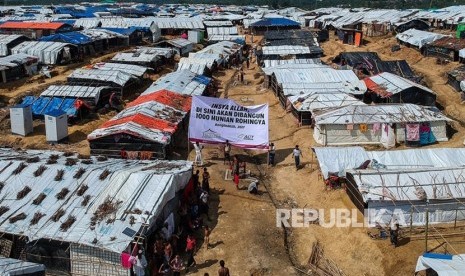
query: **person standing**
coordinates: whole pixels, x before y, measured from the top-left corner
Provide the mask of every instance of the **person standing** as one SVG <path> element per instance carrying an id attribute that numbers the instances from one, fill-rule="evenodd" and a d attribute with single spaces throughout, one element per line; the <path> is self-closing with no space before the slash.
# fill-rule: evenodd
<path id="1" fill-rule="evenodd" d="M 188 272 L 188 268 L 196 265 L 196 260 L 195 262 L 194 256 L 196 248 L 196 240 L 193 236 L 192 234 L 189 234 L 187 238 L 186 249 L 186 251 L 188 258 L 186 269 L 186 273 Z"/>
<path id="2" fill-rule="evenodd" d="M 390 241 L 393 246 L 396 247 L 398 246 L 399 227 L 399 225 L 398 223 L 394 223 L 391 227 L 390 230 Z"/>
<path id="3" fill-rule="evenodd" d="M 204 168 L 204 171 L 202 177 L 202 190 L 207 191 L 205 192 L 210 193 L 210 189 L 209 184 L 210 175 L 207 169 L 208 168 Z"/>
<path id="4" fill-rule="evenodd" d="M 298 145 L 296 145 L 293 151 L 293 156 L 295 160 L 296 171 L 297 169 L 298 171 L 300 164 L 300 159 L 301 155 L 303 157 L 301 150 L 300 150 Z"/>
<path id="5" fill-rule="evenodd" d="M 274 166 L 275 158 L 275 147 L 274 143 L 270 143 L 268 151 L 269 151 L 269 158 L 268 165 Z"/>
<path id="6" fill-rule="evenodd" d="M 211 233 L 211 231 L 209 227 L 207 226 L 209 225 L 205 225 L 204 230 L 204 242 L 206 246 L 206 250 L 208 250 L 209 246 L 209 236 Z"/>
<path id="7" fill-rule="evenodd" d="M 230 276 L 229 270 L 226 266 L 225 268 L 225 264 L 224 260 L 220 260 L 220 267 L 218 271 L 218 276 Z"/>
<path id="8" fill-rule="evenodd" d="M 181 271 L 184 269 L 182 260 L 179 255 L 176 255 L 175 257 L 170 263 L 171 268 L 173 272 L 173 276 L 179 276 L 181 275 Z"/>
<path id="9" fill-rule="evenodd" d="M 133 270 L 135 275 L 138 276 L 144 276 L 145 274 L 145 269 L 147 266 L 147 261 L 144 255 L 142 250 L 139 250 L 137 256 L 132 256 L 131 255 L 130 260 L 133 265 Z"/>
<path id="10" fill-rule="evenodd" d="M 231 159 L 230 155 L 231 149 L 231 143 L 230 145 L 229 140 L 226 140 L 225 146 L 224 149 L 224 165 L 226 162 L 226 160 L 228 160 L 228 164 L 231 165 Z"/>
<path id="11" fill-rule="evenodd" d="M 240 167 L 240 163 L 238 158 L 236 154 L 233 159 L 233 180 L 236 186 L 236 189 L 239 189 L 238 184 L 239 186 L 240 178 L 239 173 Z"/>
<path id="12" fill-rule="evenodd" d="M 196 154 L 195 160 L 195 164 L 198 166 L 203 166 L 202 152 L 203 146 L 198 143 L 200 142 L 195 142 L 194 146 Z"/>

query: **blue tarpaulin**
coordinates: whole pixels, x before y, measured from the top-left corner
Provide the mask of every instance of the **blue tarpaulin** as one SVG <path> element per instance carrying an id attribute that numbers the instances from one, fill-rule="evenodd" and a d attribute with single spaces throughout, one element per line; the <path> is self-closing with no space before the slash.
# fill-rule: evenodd
<path id="1" fill-rule="evenodd" d="M 210 83 L 211 79 L 205 76 L 201 75 L 194 77 L 193 80 L 205 85 L 208 85 Z"/>
<path id="2" fill-rule="evenodd" d="M 300 25 L 298 22 L 285 18 L 266 18 L 251 24 L 250 26 L 253 27 L 275 27 L 284 26 L 288 27 L 291 26 L 300 27 Z"/>
<path id="3" fill-rule="evenodd" d="M 46 97 L 42 97 L 26 96 L 23 100 L 22 105 L 28 105 L 32 104 L 32 111 L 33 115 L 37 117 L 42 116 L 46 113 L 48 113 L 59 110 L 66 113 L 70 117 L 77 117 L 78 113 L 78 109 L 75 102 L 79 100 L 74 98 L 70 98 L 52 97 L 54 98 Z"/>
<path id="4" fill-rule="evenodd" d="M 42 114 L 46 114 L 54 110 L 59 110 L 61 105 L 63 101 L 63 98 L 55 97 L 54 97 L 44 109 L 43 108 Z"/>
<path id="5" fill-rule="evenodd" d="M 79 32 L 69 32 L 65 33 L 60 33 L 52 35 L 40 37 L 40 41 L 47 41 L 60 42 L 73 44 L 78 45 L 87 44 L 93 42 L 92 38 L 89 37 Z"/>

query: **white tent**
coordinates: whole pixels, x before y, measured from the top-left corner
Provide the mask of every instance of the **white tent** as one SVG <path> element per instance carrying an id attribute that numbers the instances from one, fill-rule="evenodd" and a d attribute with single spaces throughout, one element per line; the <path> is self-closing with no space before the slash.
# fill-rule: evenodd
<path id="1" fill-rule="evenodd" d="M 415 271 L 416 272 L 422 271 L 430 268 L 434 270 L 439 276 L 460 276 L 465 274 L 465 254 L 461 254 L 459 255 L 453 255 L 451 259 L 439 258 L 434 258 L 426 256 L 420 256 L 418 259 Z"/>
<path id="2" fill-rule="evenodd" d="M 62 60 L 66 60 L 67 58 L 71 58 L 71 54 L 69 48 L 75 46 L 71 44 L 58 42 L 38 41 L 26 41 L 13 48 L 12 49 L 12 54 L 17 54 L 22 53 L 38 57 L 40 63 L 47 64 L 55 64 L 60 61 L 58 60 L 60 53 L 62 57 Z"/>
<path id="3" fill-rule="evenodd" d="M 402 33 L 396 35 L 396 38 L 404 43 L 412 45 L 418 48 L 421 48 L 427 44 L 437 40 L 441 38 L 446 37 L 446 35 L 430 32 L 413 29 L 410 29 Z"/>

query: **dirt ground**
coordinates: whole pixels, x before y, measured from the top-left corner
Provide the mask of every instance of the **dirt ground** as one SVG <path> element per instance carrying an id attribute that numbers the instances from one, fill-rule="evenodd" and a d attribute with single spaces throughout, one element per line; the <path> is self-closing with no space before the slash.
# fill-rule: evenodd
<path id="1" fill-rule="evenodd" d="M 314 241 L 318 240 L 323 247 L 326 257 L 331 260 L 347 275 L 413 275 L 417 257 L 423 253 L 426 243 L 418 235 L 410 240 L 406 238 L 402 240 L 400 248 L 392 248 L 387 240 L 371 240 L 365 228 L 324 228 L 318 225 L 285 231 L 276 226 L 276 208 L 355 208 L 343 190 L 328 191 L 319 175 L 316 161 L 309 149 L 316 144 L 312 137 L 312 129 L 308 127 L 298 127 L 296 119 L 282 108 L 273 93 L 264 87 L 260 68 L 254 62 L 245 73 L 245 80 L 249 83 L 234 85 L 236 71 L 232 69 L 215 73 L 214 78 L 221 82 L 220 93 L 245 105 L 269 103 L 270 139 L 277 146 L 276 167 L 266 167 L 266 153 L 233 149 L 233 154 L 240 154 L 253 174 L 261 177 L 258 196 L 249 195 L 246 189 L 249 181 L 241 180 L 241 189 L 237 190 L 232 181 L 223 179 L 228 166 L 223 164 L 221 148 L 207 147 L 204 152 L 207 167 L 211 174 L 211 187 L 213 191 L 210 204 L 210 213 L 212 220 L 206 223 L 213 229 L 210 238 L 211 247 L 207 251 L 204 246 L 196 255 L 197 266 L 189 275 L 202 275 L 206 272 L 216 276 L 219 260 L 225 260 L 233 275 L 312 275 L 306 267 Z M 367 45 L 358 48 L 340 43 L 332 35 L 330 41 L 322 44 L 325 54 L 324 61 L 329 61 L 341 51 L 375 51 L 385 60 L 405 59 L 416 72 L 424 76 L 425 81 L 438 95 L 438 101 L 445 113 L 456 121 L 453 125 L 457 131 L 449 142 L 441 143 L 430 147 L 462 147 L 464 138 L 465 106 L 459 103 L 459 94 L 446 84 L 445 73 L 459 64 L 436 65 L 434 58 L 424 58 L 416 50 L 403 47 L 399 52 L 390 53 L 391 46 L 395 44 L 395 39 L 391 37 L 369 39 Z M 26 148 L 32 148 L 70 150 L 85 154 L 89 153 L 86 135 L 115 114 L 111 112 L 83 120 L 69 129 L 70 138 L 68 143 L 52 146 L 45 143 L 43 122 L 36 121 L 34 136 L 20 137 L 9 134 L 9 119 L 4 117 L 0 122 L 2 145 Z M 58 76 L 40 82 L 33 78 L 32 82 L 19 81 L 7 87 L 0 86 L 0 101 L 10 105 L 17 102 L 19 97 L 28 94 L 40 93 L 47 85 L 65 80 L 72 69 L 85 64 L 57 68 Z M 449 253 L 461 253 L 465 250 L 464 235 L 447 239 Z M 303 151 L 303 168 L 296 171 L 290 154 L 297 143 Z M 432 228 L 444 234 L 463 232 L 465 227 L 460 225 L 457 229 L 446 229 Z M 428 245 L 430 250 L 444 243 L 443 238 L 430 239 Z M 94 61 L 104 60 L 113 54 L 109 54 Z M 188 159 L 193 160 L 195 154 L 191 151 Z M 439 247 L 435 252 L 443 252 L 445 247 Z M 169 68 L 159 74 L 167 73 Z M 197 238 L 203 239 L 200 233 Z"/>

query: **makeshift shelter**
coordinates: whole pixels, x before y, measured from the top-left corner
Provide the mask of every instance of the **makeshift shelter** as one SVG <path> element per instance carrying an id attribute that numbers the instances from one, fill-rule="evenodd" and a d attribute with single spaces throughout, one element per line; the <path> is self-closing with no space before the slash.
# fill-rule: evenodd
<path id="1" fill-rule="evenodd" d="M 3 202 L 0 229 L 3 240 L 9 241 L 9 246 L 2 249 L 3 252 L 23 251 L 24 257 L 39 260 L 45 264 L 47 271 L 55 270 L 55 274 L 88 275 L 96 274 L 105 276 L 114 275 L 127 275 L 128 271 L 121 266 L 121 256 L 123 252 L 130 253 L 134 239 L 141 241 L 161 227 L 164 221 L 171 216 L 176 216 L 180 193 L 186 186 L 192 176 L 192 163 L 184 161 L 168 161 L 120 160 L 92 157 L 80 160 L 74 155 L 63 157 L 63 153 L 50 151 L 28 151 L 16 152 L 10 149 L 1 149 L 0 154 L 0 166 L 3 170 L 0 178 L 5 188 L 1 190 L 2 197 L 12 198 L 7 202 Z M 138 157 L 143 160 L 148 155 L 144 153 Z M 28 163 L 23 160 L 35 160 Z M 132 153 L 127 154 L 132 157 Z"/>
<path id="2" fill-rule="evenodd" d="M 365 103 L 369 104 L 373 102 L 378 103 L 408 103 L 426 106 L 434 106 L 436 102 L 436 93 L 430 89 L 426 87 L 409 80 L 393 74 L 385 72 L 377 75 L 365 78 L 364 81 L 368 90 L 365 95 L 364 100 Z"/>
<path id="3" fill-rule="evenodd" d="M 443 37 L 432 42 L 426 45 L 424 53 L 427 56 L 433 56 L 437 57 L 446 58 L 452 61 L 458 61 L 460 57 L 459 55 L 459 51 L 465 48 L 465 39 L 460 39 L 452 37 Z"/>
<path id="4" fill-rule="evenodd" d="M 4 34 L 20 34 L 33 39 L 38 39 L 44 36 L 64 32 L 68 32 L 72 30 L 72 26 L 64 23 L 58 22 L 18 22 L 11 21 L 0 24 L 0 32 Z"/>
<path id="5" fill-rule="evenodd" d="M 186 39 L 181 38 L 177 38 L 175 39 L 169 40 L 161 42 L 157 44 L 156 45 L 160 47 L 168 47 L 173 49 L 178 55 L 183 56 L 187 55 L 188 53 L 193 51 L 194 47 L 194 43 Z"/>
<path id="6" fill-rule="evenodd" d="M 61 85 L 51 85 L 39 95 L 42 97 L 50 97 L 71 98 L 80 99 L 87 102 L 90 106 L 102 106 L 108 102 L 110 96 L 114 91 L 114 89 L 108 86 L 93 87 L 91 86 L 83 86 Z"/>
<path id="7" fill-rule="evenodd" d="M 9 276 L 45 276 L 45 266 L 42 264 L 35 263 L 23 261 L 17 259 L 0 257 L 0 275 Z"/>
<path id="8" fill-rule="evenodd" d="M 143 47 L 139 47 L 129 52 L 118 53 L 110 60 L 113 62 L 139 65 L 157 69 L 167 63 L 172 62 L 175 52 L 172 48 Z"/>
<path id="9" fill-rule="evenodd" d="M 462 161 L 465 156 L 464 149 L 440 148 L 400 150 L 394 151 L 366 151 L 360 147 L 314 147 L 324 180 L 339 176 L 345 178 L 347 194 L 357 208 L 364 213 L 370 226 L 383 225 L 389 225 L 394 218 L 399 221 L 401 225 L 425 226 L 426 211 L 428 209 L 429 223 L 451 223 L 457 220 L 465 219 L 464 197 L 465 187 L 462 175 L 464 171 Z"/>
<path id="10" fill-rule="evenodd" d="M 22 104 L 29 105 L 33 106 L 31 107 L 33 116 L 38 118 L 42 118 L 45 114 L 54 110 L 60 110 L 66 113 L 68 117 L 69 121 L 76 121 L 81 117 L 89 110 L 90 106 L 83 101 L 77 98 L 50 97 L 50 96 L 39 97 L 31 96 L 26 96 L 23 100 Z"/>
<path id="11" fill-rule="evenodd" d="M 288 99 L 289 104 L 288 109 L 290 108 L 293 115 L 297 118 L 299 125 L 312 125 L 313 123 L 312 113 L 316 110 L 326 109 L 339 107 L 349 105 L 363 105 L 364 103 L 348 94 L 344 93 L 311 93 L 304 93 L 297 95 L 289 96 Z"/>
<path id="12" fill-rule="evenodd" d="M 163 76 L 156 81 L 140 95 L 142 96 L 147 95 L 156 92 L 160 91 L 165 90 L 173 92 L 184 95 L 188 95 L 192 96 L 197 95 L 204 95 L 208 93 L 208 89 L 211 84 L 211 79 L 207 77 L 202 75 L 198 75 L 194 73 L 189 70 L 180 70 L 175 72 L 167 74 Z"/>
<path id="13" fill-rule="evenodd" d="M 25 36 L 21 35 L 0 35 L 0 56 L 7 56 L 11 54 L 11 49 L 23 42 L 28 40 L 30 39 Z"/>
<path id="14" fill-rule="evenodd" d="M 136 84 L 138 80 L 137 78 L 129 73 L 117 70 L 110 70 L 88 69 L 77 69 L 68 76 L 68 83 L 73 84 L 86 84 L 90 86 L 109 86 L 117 88 L 126 89 L 132 85 Z"/>
<path id="15" fill-rule="evenodd" d="M 288 59 L 293 58 L 298 59 L 302 58 L 306 59 L 311 58 L 316 58 L 322 56 L 323 52 L 321 48 L 317 47 L 313 47 L 296 45 L 288 45 L 287 43 L 283 43 L 286 45 L 274 46 L 263 46 L 260 59 Z"/>
<path id="16" fill-rule="evenodd" d="M 100 51 L 108 49 L 113 47 L 124 46 L 129 46 L 129 35 L 116 32 L 105 29 L 86 29 L 79 32 L 89 37 L 94 40 L 94 44 L 96 48 L 96 51 Z"/>
<path id="17" fill-rule="evenodd" d="M 12 54 L 17 54 L 21 53 L 29 55 L 38 57 L 40 63 L 52 65 L 57 64 L 62 64 L 71 62 L 77 59 L 78 55 L 78 50 L 76 46 L 72 44 L 66 43 L 57 42 L 35 41 L 26 41 L 13 48 L 12 49 Z"/>
<path id="18" fill-rule="evenodd" d="M 395 30 L 396 33 L 402 33 L 410 29 L 414 29 L 424 31 L 428 31 L 430 27 L 430 23 L 419 19 L 413 19 L 406 22 L 399 22 L 394 25 L 396 25 Z"/>
<path id="19" fill-rule="evenodd" d="M 447 72 L 448 79 L 447 83 L 453 87 L 457 92 L 465 91 L 465 65 L 462 65 L 449 72 Z"/>
<path id="20" fill-rule="evenodd" d="M 284 64 L 274 67 L 264 68 L 265 78 L 265 85 L 274 91 L 283 107 L 286 107 L 287 101 L 287 97 L 294 95 L 298 95 L 302 93 L 313 93 L 317 92 L 324 93 L 344 93 L 362 96 L 366 90 L 365 82 L 359 80 L 352 70 L 336 70 L 326 65 L 316 64 Z"/>
<path id="21" fill-rule="evenodd" d="M 211 76 L 211 73 L 215 70 L 217 66 L 215 58 L 198 58 L 192 57 L 184 58 L 186 57 L 182 58 L 181 58 L 178 64 L 177 70 L 184 70 L 186 69 L 191 71 L 196 74 L 201 75 Z"/>
<path id="22" fill-rule="evenodd" d="M 200 50 L 195 53 L 190 53 L 188 57 L 199 58 L 205 58 L 209 59 L 213 57 L 216 61 L 217 65 L 221 65 L 226 68 L 233 60 L 237 61 L 242 60 L 242 51 L 243 45 L 234 42 L 228 41 L 222 41 L 215 44 L 210 45 Z"/>
<path id="23" fill-rule="evenodd" d="M 292 58 L 290 59 L 279 60 L 273 59 L 264 59 L 262 60 L 263 68 L 277 67 L 278 66 L 288 64 L 321 64 L 321 59 L 317 58 L 303 59 Z"/>
<path id="24" fill-rule="evenodd" d="M 37 57 L 24 54 L 15 54 L 3 57 L 0 57 L 0 82 L 4 83 L 28 76 L 32 76 L 38 72 L 38 59 Z"/>
<path id="25" fill-rule="evenodd" d="M 170 35 L 183 33 L 193 29 L 204 29 L 203 21 L 198 17 L 181 17 L 167 18 L 157 17 L 153 19 L 154 21 L 160 29 L 162 35 L 170 34 Z"/>
<path id="26" fill-rule="evenodd" d="M 100 70 L 115 71 L 119 71 L 127 73 L 136 77 L 140 79 L 146 78 L 146 74 L 150 71 L 152 71 L 150 68 L 138 65 L 128 64 L 119 63 L 105 62 L 101 62 L 93 65 L 92 68 Z"/>
<path id="27" fill-rule="evenodd" d="M 339 28 L 335 31 L 339 39 L 340 40 L 345 44 L 353 45 L 358 47 L 362 45 L 363 43 L 363 32 L 362 30 L 346 28 Z"/>
<path id="28" fill-rule="evenodd" d="M 185 111 L 176 110 L 170 106 L 151 100 L 137 105 L 131 106 L 121 112 L 109 121 L 105 123 L 99 128 L 93 131 L 88 137 L 92 154 L 96 154 L 112 156 L 118 155 L 121 150 L 132 151 L 144 151 L 151 152 L 152 158 L 167 158 L 172 152 L 174 148 L 182 145 L 178 143 L 186 140 L 187 116 Z"/>
<path id="29" fill-rule="evenodd" d="M 396 143 L 400 143 L 404 142 L 408 145 L 415 146 L 430 144 L 439 141 L 448 141 L 446 123 L 452 121 L 439 112 L 430 110 L 424 107 L 411 104 L 392 104 L 388 105 L 352 105 L 335 109 L 330 111 L 324 111 L 314 116 L 315 120 L 314 137 L 316 142 L 323 145 L 374 144 L 381 145 L 387 148 L 394 147 Z"/>
<path id="30" fill-rule="evenodd" d="M 455 255 L 438 254 L 430 253 L 426 253 L 418 258 L 415 270 L 415 274 L 421 271 L 427 270 L 431 270 L 435 272 L 439 276 L 458 276 L 462 275 L 465 271 L 465 254 Z"/>
<path id="31" fill-rule="evenodd" d="M 253 23 L 248 27 L 254 35 L 255 34 L 262 34 L 267 31 L 274 30 L 285 30 L 300 29 L 301 27 L 300 23 L 297 22 L 287 18 L 264 18 Z"/>
<path id="32" fill-rule="evenodd" d="M 413 47 L 423 52 L 423 47 L 430 43 L 447 36 L 441 34 L 430 32 L 413 29 L 410 29 L 402 33 L 397 34 L 396 37 L 400 44 L 406 45 L 410 47 Z"/>

